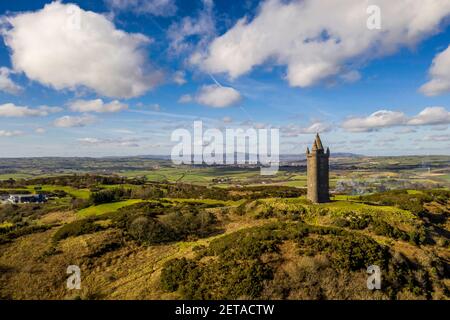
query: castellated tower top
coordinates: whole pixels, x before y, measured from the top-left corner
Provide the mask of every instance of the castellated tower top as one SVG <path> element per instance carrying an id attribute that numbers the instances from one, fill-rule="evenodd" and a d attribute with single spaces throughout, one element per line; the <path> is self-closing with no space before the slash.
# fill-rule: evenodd
<path id="1" fill-rule="evenodd" d="M 314 150 L 319 151 L 324 151 L 324 146 L 323 148 L 322 142 L 318 133 L 317 132 L 316 137 L 312 148 L 313 152 Z"/>

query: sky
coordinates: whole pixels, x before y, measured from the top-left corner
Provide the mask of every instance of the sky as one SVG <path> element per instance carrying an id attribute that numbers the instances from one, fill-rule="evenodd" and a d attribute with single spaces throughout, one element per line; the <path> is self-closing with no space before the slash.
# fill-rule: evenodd
<path id="1" fill-rule="evenodd" d="M 285 154 L 303 154 L 318 132 L 331 151 L 371 155 L 450 155 L 450 2 L 439 0 L 330 0 L 326 1 L 302 0 L 229 1 L 225 0 L 88 0 L 73 1 L 17 0 L 0 2 L 0 157 L 168 155 L 175 144 L 170 135 L 178 128 L 192 130 L 194 121 L 203 121 L 204 127 L 224 130 L 228 128 L 276 128 L 280 130 L 280 153 Z"/>

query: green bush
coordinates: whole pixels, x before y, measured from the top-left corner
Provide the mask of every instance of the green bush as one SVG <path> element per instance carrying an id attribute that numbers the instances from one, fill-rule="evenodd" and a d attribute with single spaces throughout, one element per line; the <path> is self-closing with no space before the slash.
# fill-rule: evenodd
<path id="1" fill-rule="evenodd" d="M 53 225 L 25 225 L 21 227 L 18 227 L 17 224 L 14 228 L 9 230 L 9 232 L 0 235 L 0 244 L 5 243 L 7 243 L 14 239 L 19 238 L 19 237 L 31 234 L 45 231 L 55 226 Z"/>
<path id="2" fill-rule="evenodd" d="M 102 190 L 98 192 L 91 193 L 90 197 L 90 201 L 94 204 L 96 205 L 105 203 L 109 203 L 119 201 L 125 199 L 129 199 L 131 196 L 131 189 L 119 188 L 110 188 L 112 189 L 108 189 Z"/>
<path id="3" fill-rule="evenodd" d="M 395 239 L 399 239 L 404 241 L 408 241 L 410 239 L 409 235 L 405 232 L 397 228 L 392 226 L 386 222 L 379 220 L 375 220 L 371 225 L 372 230 L 375 234 L 383 236 L 386 236 Z"/>
<path id="4" fill-rule="evenodd" d="M 185 299 L 223 299 L 258 298 L 262 290 L 264 282 L 271 279 L 273 275 L 272 268 L 261 260 L 262 255 L 269 253 L 276 253 L 280 242 L 277 230 L 278 225 L 273 224 L 269 226 L 251 228 L 239 231 L 212 241 L 208 249 L 198 248 L 197 256 L 194 260 L 178 259 L 170 261 L 164 266 L 161 277 L 161 282 L 164 288 L 169 291 L 179 291 Z M 206 256 L 213 256 L 218 258 L 207 264 L 201 262 L 201 258 Z"/>
<path id="5" fill-rule="evenodd" d="M 156 244 L 173 241 L 175 238 L 171 228 L 162 223 L 157 219 L 149 217 L 142 216 L 138 216 L 129 224 L 127 229 L 130 235 L 136 240 L 140 243 L 150 244 Z"/>
<path id="6" fill-rule="evenodd" d="M 196 263 L 185 258 L 175 259 L 170 260 L 164 264 L 161 275 L 161 283 L 163 288 L 168 291 L 172 292 L 177 290 L 182 282 L 187 279 L 189 274 L 193 270 L 197 267 Z"/>
<path id="7" fill-rule="evenodd" d="M 92 233 L 104 229 L 100 225 L 95 223 L 96 219 L 94 218 L 86 218 L 84 219 L 75 221 L 67 224 L 63 226 L 59 229 L 57 231 L 53 236 L 54 241 L 59 241 L 65 239 L 69 237 Z"/>

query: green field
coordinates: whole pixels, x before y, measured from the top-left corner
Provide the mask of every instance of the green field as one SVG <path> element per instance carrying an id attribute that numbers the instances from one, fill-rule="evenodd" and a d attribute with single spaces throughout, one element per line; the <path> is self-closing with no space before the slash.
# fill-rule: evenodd
<path id="1" fill-rule="evenodd" d="M 85 199 L 89 199 L 90 191 L 87 189 L 79 189 L 68 186 L 60 186 L 48 185 L 45 185 L 41 186 L 43 191 L 52 191 L 61 190 L 77 198 Z M 34 186 L 29 186 L 28 189 L 33 190 L 34 190 Z"/>
<path id="2" fill-rule="evenodd" d="M 103 204 L 89 207 L 78 211 L 78 216 L 83 217 L 98 215 L 116 211 L 121 208 L 124 207 L 128 206 L 141 202 L 145 201 L 144 200 L 136 199 L 131 199 L 129 200 L 122 201 L 116 202 Z"/>

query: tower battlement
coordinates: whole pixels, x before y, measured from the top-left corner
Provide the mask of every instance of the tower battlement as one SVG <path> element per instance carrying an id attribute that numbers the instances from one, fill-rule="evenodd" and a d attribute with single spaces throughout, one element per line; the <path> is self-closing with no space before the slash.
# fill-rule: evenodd
<path id="1" fill-rule="evenodd" d="M 329 161 L 330 151 L 327 147 L 326 152 L 321 141 L 319 134 L 317 134 L 314 142 L 310 151 L 308 147 L 306 152 L 307 164 L 307 198 L 314 203 L 320 203 L 329 202 Z"/>

